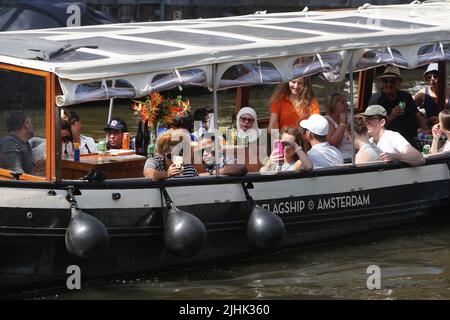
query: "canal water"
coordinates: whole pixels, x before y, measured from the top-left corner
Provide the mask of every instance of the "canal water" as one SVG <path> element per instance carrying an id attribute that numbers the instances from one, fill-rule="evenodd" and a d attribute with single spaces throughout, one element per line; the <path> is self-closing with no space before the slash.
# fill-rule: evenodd
<path id="1" fill-rule="evenodd" d="M 313 245 L 283 251 L 262 257 L 225 263 L 218 263 L 194 269 L 186 269 L 168 273 L 139 274 L 116 278 L 96 280 L 83 284 L 82 290 L 68 291 L 59 290 L 52 292 L 30 294 L 24 297 L 34 299 L 154 299 L 158 300 L 181 299 L 195 300 L 202 299 L 382 299 L 450 299 L 450 212 L 443 210 L 437 215 L 408 225 Z M 371 290 L 367 289 L 367 281 L 372 272 L 367 273 L 367 268 L 372 265 L 378 266 L 381 272 L 380 289 Z"/>

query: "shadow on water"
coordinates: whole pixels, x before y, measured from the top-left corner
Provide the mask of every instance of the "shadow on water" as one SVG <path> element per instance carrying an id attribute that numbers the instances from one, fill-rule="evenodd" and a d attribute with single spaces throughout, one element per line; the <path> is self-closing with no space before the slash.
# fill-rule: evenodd
<path id="1" fill-rule="evenodd" d="M 71 291 L 58 289 L 49 289 L 6 297 L 16 299 L 140 299 L 275 299 L 450 299 L 450 218 L 446 209 L 427 219 L 423 219 L 415 223 L 387 230 L 381 230 L 337 240 L 285 250 L 261 257 L 230 262 L 218 262 L 193 268 L 165 272 L 120 276 L 112 278 L 92 280 L 82 284 L 82 290 Z M 367 289 L 367 280 L 370 275 L 366 269 L 371 265 L 378 265 L 381 270 L 381 290 L 371 290 Z"/>

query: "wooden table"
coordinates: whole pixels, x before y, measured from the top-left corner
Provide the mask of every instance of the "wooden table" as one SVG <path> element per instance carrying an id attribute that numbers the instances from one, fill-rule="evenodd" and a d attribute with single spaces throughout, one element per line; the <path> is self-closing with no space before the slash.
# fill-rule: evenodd
<path id="1" fill-rule="evenodd" d="M 63 179 L 77 179 L 86 175 L 90 169 L 96 169 L 105 172 L 107 179 L 132 178 L 135 177 L 143 177 L 143 172 L 144 164 L 147 158 L 144 156 L 132 154 L 130 155 L 116 155 L 118 156 L 107 155 L 101 156 L 97 154 L 80 155 L 80 162 L 74 162 L 73 159 L 62 159 L 62 173 Z"/>

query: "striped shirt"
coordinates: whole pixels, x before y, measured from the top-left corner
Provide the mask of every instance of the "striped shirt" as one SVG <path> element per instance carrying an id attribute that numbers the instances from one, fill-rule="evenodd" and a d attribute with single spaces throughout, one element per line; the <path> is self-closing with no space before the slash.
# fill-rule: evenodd
<path id="1" fill-rule="evenodd" d="M 147 168 L 153 169 L 157 171 L 163 172 L 167 171 L 167 169 L 165 161 L 163 156 L 159 155 L 155 155 L 155 156 L 147 159 L 144 166 L 144 169 L 149 169 Z M 194 166 L 187 164 L 186 163 L 183 167 L 183 173 L 182 175 L 174 176 L 174 178 L 182 178 L 199 176 L 199 174 L 197 170 Z"/>

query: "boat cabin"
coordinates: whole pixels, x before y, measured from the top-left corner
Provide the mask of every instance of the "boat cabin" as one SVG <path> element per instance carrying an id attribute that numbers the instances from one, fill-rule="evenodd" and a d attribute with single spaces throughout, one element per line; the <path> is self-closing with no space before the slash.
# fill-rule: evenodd
<path id="1" fill-rule="evenodd" d="M 25 110 L 31 121 L 33 136 L 28 138 L 33 151 L 32 168 L 19 173 L 0 160 L 0 179 L 55 182 L 67 179 L 78 179 L 93 168 L 105 171 L 108 179 L 142 177 L 142 168 L 145 158 L 135 157 L 98 160 L 97 154 L 87 157 L 76 163 L 64 158 L 61 151 L 60 114 L 62 108 L 92 101 L 103 101 L 111 107 L 115 98 L 139 98 L 149 94 L 179 87 L 202 87 L 213 91 L 215 99 L 218 90 L 236 88 L 236 109 L 247 104 L 250 86 L 274 84 L 302 77 L 320 74 L 330 82 L 352 81 L 357 74 L 358 88 L 355 104 L 353 86 L 350 86 L 351 113 L 363 110 L 367 105 L 377 67 L 392 65 L 408 69 L 417 68 L 437 61 L 440 65 L 439 107 L 444 109 L 446 74 L 445 62 L 450 59 L 449 3 L 436 1 L 403 5 L 380 6 L 366 5 L 357 9 L 328 12 L 262 13 L 244 16 L 222 18 L 122 24 L 10 32 L 3 32 L 0 36 L 3 45 L 0 49 L 1 102 L 0 107 L 0 137 L 7 136 L 10 130 L 7 125 L 8 114 L 15 110 Z M 249 171 L 257 171 L 257 162 Z M 217 98 L 213 103 L 217 110 Z"/>

